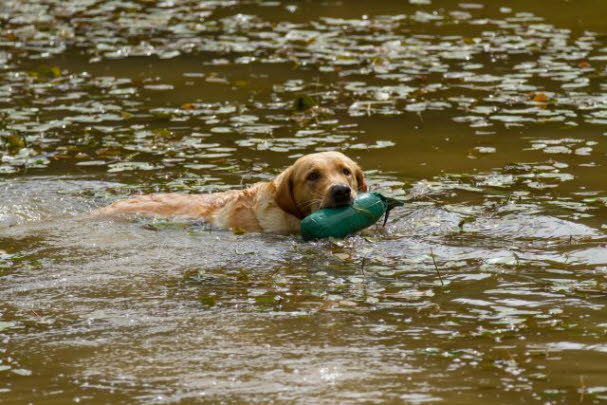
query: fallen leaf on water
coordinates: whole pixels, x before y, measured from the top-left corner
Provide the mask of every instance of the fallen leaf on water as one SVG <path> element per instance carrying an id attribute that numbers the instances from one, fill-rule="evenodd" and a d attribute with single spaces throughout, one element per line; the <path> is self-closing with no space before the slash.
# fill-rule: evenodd
<path id="1" fill-rule="evenodd" d="M 165 128 L 157 128 L 152 130 L 152 131 L 154 134 L 154 135 L 162 137 L 169 137 L 173 134 L 172 133 L 169 129 Z"/>
<path id="2" fill-rule="evenodd" d="M 349 254 L 345 253 L 334 253 L 333 255 L 338 258 L 342 260 L 347 260 L 351 258 L 351 256 Z"/>
<path id="3" fill-rule="evenodd" d="M 261 304 L 270 304 L 274 302 L 276 300 L 272 297 L 266 296 L 256 296 L 255 299 L 256 303 Z"/>
<path id="4" fill-rule="evenodd" d="M 578 63 L 578 67 L 583 69 L 586 68 L 590 68 L 591 66 L 591 64 L 587 61 L 583 60 L 585 61 L 581 61 Z"/>
<path id="5" fill-rule="evenodd" d="M 243 228 L 235 227 L 233 229 L 232 227 L 232 232 L 236 235 L 241 235 L 246 233 L 246 232 Z"/>
<path id="6" fill-rule="evenodd" d="M 335 306 L 339 305 L 340 304 L 336 301 L 325 301 L 323 304 L 318 307 L 317 311 L 325 311 L 330 309 Z"/>
<path id="7" fill-rule="evenodd" d="M 30 376 L 32 375 L 32 371 L 25 369 L 13 369 L 12 372 L 18 375 L 25 376 Z"/>
<path id="8" fill-rule="evenodd" d="M 211 307 L 216 305 L 216 299 L 212 296 L 201 296 L 199 299 L 200 303 L 206 306 Z"/>
<path id="9" fill-rule="evenodd" d="M 314 98 L 308 95 L 299 95 L 295 100 L 293 106 L 294 109 L 298 111 L 304 111 L 309 109 L 317 105 L 319 105 L 318 104 Z"/>
<path id="10" fill-rule="evenodd" d="M 19 150 L 25 147 L 25 143 L 24 139 L 17 135 L 13 134 L 8 134 L 10 135 L 3 135 L 2 138 L 5 142 L 8 147 L 8 149 L 15 150 Z"/>

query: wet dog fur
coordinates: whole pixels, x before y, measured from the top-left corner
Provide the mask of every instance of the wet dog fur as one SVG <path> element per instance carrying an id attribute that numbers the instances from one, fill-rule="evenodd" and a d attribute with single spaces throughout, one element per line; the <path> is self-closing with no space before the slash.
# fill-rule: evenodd
<path id="1" fill-rule="evenodd" d="M 202 219 L 216 228 L 252 232 L 264 232 L 286 234 L 298 233 L 301 219 L 318 209 L 351 204 L 359 192 L 364 192 L 368 189 L 363 172 L 355 162 L 340 152 L 322 152 L 306 155 L 298 159 L 272 181 L 257 183 L 246 189 L 199 195 L 171 193 L 144 195 L 118 201 L 93 213 L 96 216 L 127 216 L 180 217 L 194 219 Z"/>

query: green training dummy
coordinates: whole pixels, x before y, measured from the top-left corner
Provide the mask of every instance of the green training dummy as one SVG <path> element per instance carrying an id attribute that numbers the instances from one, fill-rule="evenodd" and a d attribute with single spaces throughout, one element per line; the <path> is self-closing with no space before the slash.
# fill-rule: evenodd
<path id="1" fill-rule="evenodd" d="M 333 208 L 324 208 L 313 213 L 302 220 L 300 230 L 302 237 L 305 241 L 332 237 L 337 238 L 343 238 L 372 225 L 378 221 L 382 215 L 386 214 L 384 225 L 386 223 L 390 210 L 398 206 L 402 206 L 404 202 L 392 198 L 386 197 L 376 191 L 359 195 L 351 205 Z"/>

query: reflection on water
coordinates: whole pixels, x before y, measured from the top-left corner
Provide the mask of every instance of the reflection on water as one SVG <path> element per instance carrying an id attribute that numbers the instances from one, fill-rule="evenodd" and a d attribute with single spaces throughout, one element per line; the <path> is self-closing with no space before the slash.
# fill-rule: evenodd
<path id="1" fill-rule="evenodd" d="M 0 304 L 0 393 L 4 402 L 281 403 L 447 403 L 598 402 L 607 399 L 606 358 L 607 196 L 604 183 L 607 40 L 603 27 L 604 3 L 587 0 L 585 6 L 549 2 L 488 4 L 378 1 L 373 4 L 250 2 L 5 1 L 0 7 L 3 28 L 0 56 Z M 90 209 L 131 193 L 155 191 L 212 192 L 270 179 L 299 154 L 330 149 L 343 150 L 362 164 L 373 188 L 408 200 L 406 207 L 394 211 L 387 229 L 376 228 L 348 240 L 305 243 L 294 237 L 216 232 L 199 223 L 172 221 L 116 222 L 89 220 Z M 293 107 L 303 94 L 318 105 L 301 112 Z"/>
<path id="2" fill-rule="evenodd" d="M 603 343 L 607 319 L 604 313 L 605 235 L 594 228 L 536 212 L 538 205 L 526 204 L 489 215 L 485 206 L 462 203 L 412 203 L 397 214 L 386 232 L 376 231 L 340 242 L 303 243 L 295 238 L 264 235 L 239 235 L 211 231 L 194 223 L 164 222 L 131 223 L 95 222 L 81 216 L 61 217 L 64 207 L 72 207 L 72 214 L 88 209 L 85 196 L 108 183 L 36 179 L 11 183 L 14 194 L 3 208 L 22 206 L 22 212 L 39 211 L 37 201 L 24 203 L 20 196 L 36 193 L 61 204 L 54 218 L 24 222 L 3 228 L 2 285 L 3 333 L 7 336 L 6 371 L 11 372 L 8 388 L 15 398 L 26 398 L 32 388 L 19 373 L 27 373 L 56 388 L 48 396 L 79 395 L 87 397 L 126 395 L 148 402 L 170 402 L 184 400 L 279 400 L 340 401 L 345 397 L 354 402 L 382 399 L 421 402 L 442 399 L 464 403 L 480 396 L 487 399 L 541 397 L 564 378 L 557 370 L 574 357 L 580 369 L 592 369 L 606 349 Z M 577 395 L 575 387 L 558 395 L 562 399 Z M 477 214 L 479 219 L 461 226 L 462 219 Z M 54 371 L 57 364 L 67 370 Z"/>

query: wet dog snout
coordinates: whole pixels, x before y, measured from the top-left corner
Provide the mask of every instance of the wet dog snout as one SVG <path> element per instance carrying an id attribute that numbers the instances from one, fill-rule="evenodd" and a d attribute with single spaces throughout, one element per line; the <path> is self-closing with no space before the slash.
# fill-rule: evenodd
<path id="1" fill-rule="evenodd" d="M 330 190 L 332 200 L 336 205 L 340 205 L 347 204 L 351 202 L 351 190 L 350 186 L 341 184 L 337 184 L 332 186 Z"/>

